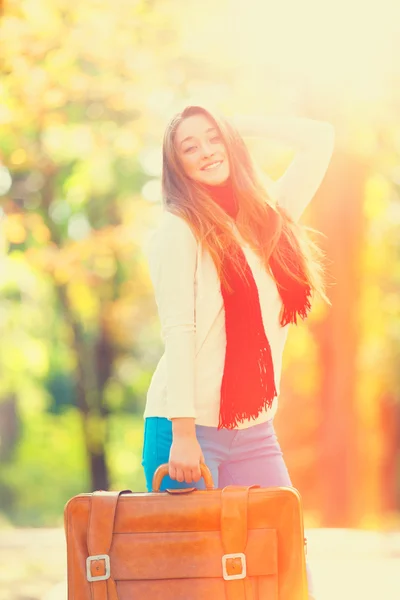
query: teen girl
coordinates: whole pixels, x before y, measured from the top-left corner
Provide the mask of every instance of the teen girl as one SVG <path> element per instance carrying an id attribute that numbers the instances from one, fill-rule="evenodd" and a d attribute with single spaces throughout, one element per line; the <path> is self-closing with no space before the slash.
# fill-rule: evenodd
<path id="1" fill-rule="evenodd" d="M 164 135 L 162 180 L 164 211 L 161 225 L 152 238 L 148 258 L 166 349 L 153 376 L 146 401 L 143 464 L 149 492 L 156 467 L 169 462 L 169 476 L 164 478 L 161 489 L 194 486 L 204 490 L 204 482 L 200 477 L 200 462 L 205 462 L 212 474 L 215 486 L 221 488 L 228 485 L 292 486 L 274 428 L 273 419 L 277 409 L 283 352 L 290 324 L 308 315 L 314 295 L 318 294 L 327 302 L 322 277 L 321 254 L 297 220 L 321 184 L 333 151 L 334 132 L 331 124 L 298 118 L 243 118 L 234 125 L 201 107 L 190 106 L 171 120 Z M 264 135 L 288 143 L 296 148 L 295 158 L 281 178 L 276 181 L 261 179 L 241 135 Z M 309 575 L 310 599 L 313 592 Z"/>

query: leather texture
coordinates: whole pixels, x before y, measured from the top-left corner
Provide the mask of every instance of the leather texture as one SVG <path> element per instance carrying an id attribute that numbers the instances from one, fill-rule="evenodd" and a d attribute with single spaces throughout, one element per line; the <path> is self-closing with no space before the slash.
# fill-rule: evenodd
<path id="1" fill-rule="evenodd" d="M 255 486 L 228 486 L 223 489 L 212 489 L 212 476 L 206 466 L 202 471 L 208 486 L 206 490 L 188 489 L 185 494 L 172 494 L 167 492 L 135 493 L 125 490 L 121 492 L 103 491 L 75 496 L 65 505 L 64 518 L 67 547 L 68 579 L 68 600 L 202 600 L 209 596 L 218 600 L 307 600 L 307 591 L 301 498 L 294 488 L 262 488 Z M 153 482 L 153 490 L 158 488 L 166 468 L 163 464 L 156 473 Z M 90 576 L 107 576 L 107 579 L 88 581 L 87 560 L 88 556 L 97 557 L 90 560 L 89 570 Z M 244 566 L 247 572 L 243 579 L 224 579 L 223 562 L 227 576 L 242 575 Z M 106 569 L 108 560 L 110 568 L 109 577 Z M 223 555 L 234 555 L 223 560 Z"/>

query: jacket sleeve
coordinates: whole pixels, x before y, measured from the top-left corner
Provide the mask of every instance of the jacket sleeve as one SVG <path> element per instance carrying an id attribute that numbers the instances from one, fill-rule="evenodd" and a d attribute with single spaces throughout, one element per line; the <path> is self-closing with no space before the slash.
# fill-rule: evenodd
<path id="1" fill-rule="evenodd" d="M 197 255 L 197 242 L 188 224 L 182 219 L 170 213 L 165 213 L 163 222 L 160 228 L 153 236 L 148 248 L 148 260 L 161 326 L 165 349 L 167 376 L 167 396 L 168 418 L 181 417 L 196 417 L 195 404 L 195 297 L 194 289 Z"/>
<path id="2" fill-rule="evenodd" d="M 284 207 L 291 215 L 294 220 L 299 220 L 303 212 L 314 196 L 321 184 L 329 165 L 333 153 L 335 136 L 333 127 L 328 123 L 319 134 L 312 139 L 306 148 L 297 152 L 293 160 L 281 178 L 271 183 L 270 188 L 272 195 L 280 205 Z"/>

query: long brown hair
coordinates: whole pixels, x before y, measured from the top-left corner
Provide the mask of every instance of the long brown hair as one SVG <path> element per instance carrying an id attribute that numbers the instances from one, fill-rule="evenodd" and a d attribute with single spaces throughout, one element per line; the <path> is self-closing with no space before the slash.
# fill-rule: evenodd
<path id="1" fill-rule="evenodd" d="M 181 165 L 175 146 L 175 136 L 178 126 L 185 118 L 199 114 L 204 115 L 216 126 L 219 131 L 227 152 L 230 168 L 230 177 L 239 208 L 236 220 L 236 226 L 241 236 L 261 258 L 266 269 L 272 275 L 269 262 L 272 256 L 285 273 L 298 282 L 310 286 L 312 291 L 318 293 L 329 305 L 330 302 L 325 293 L 323 260 L 324 254 L 308 236 L 306 231 L 316 231 L 295 222 L 286 211 L 271 198 L 262 184 L 247 147 L 239 133 L 225 118 L 211 114 L 208 110 L 199 106 L 189 106 L 173 117 L 164 134 L 162 182 L 163 201 L 168 211 L 182 218 L 187 222 L 196 238 L 210 254 L 216 267 L 220 279 L 226 283 L 223 265 L 223 259 L 226 252 L 238 243 L 231 226 L 231 221 L 223 209 L 211 198 L 202 185 L 186 175 Z M 294 251 L 290 255 L 296 257 L 297 265 L 285 253 L 288 243 Z M 235 252 L 230 253 L 234 261 Z"/>

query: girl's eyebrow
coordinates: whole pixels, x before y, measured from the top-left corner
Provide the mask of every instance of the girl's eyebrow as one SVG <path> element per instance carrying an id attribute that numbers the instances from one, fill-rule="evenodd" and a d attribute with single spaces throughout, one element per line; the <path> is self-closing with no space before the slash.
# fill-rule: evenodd
<path id="1" fill-rule="evenodd" d="M 182 140 L 180 145 L 181 145 L 185 142 L 194 139 L 194 137 L 192 136 L 188 136 Z M 215 127 L 211 127 L 206 130 L 205 133 L 208 133 L 213 131 L 217 131 L 217 129 Z"/>

